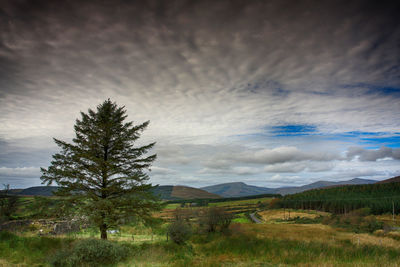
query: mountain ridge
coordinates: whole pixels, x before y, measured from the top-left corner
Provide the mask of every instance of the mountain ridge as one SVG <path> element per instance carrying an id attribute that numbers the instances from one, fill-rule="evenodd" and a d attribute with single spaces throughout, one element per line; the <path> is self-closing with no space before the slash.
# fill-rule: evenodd
<path id="1" fill-rule="evenodd" d="M 317 189 L 324 188 L 351 185 L 381 183 L 400 182 L 400 176 L 391 178 L 380 181 L 358 178 L 342 181 L 318 181 L 301 186 L 272 188 L 249 185 L 243 182 L 232 182 L 219 184 L 197 188 L 180 185 L 159 185 L 154 188 L 153 192 L 160 196 L 161 199 L 166 200 L 192 199 L 199 198 L 239 197 L 266 194 L 278 194 L 285 195 L 298 193 L 313 189 Z M 54 186 L 37 186 L 24 189 L 14 189 L 10 190 L 10 194 L 33 196 L 51 196 L 53 191 L 57 190 L 58 187 Z"/>
<path id="2" fill-rule="evenodd" d="M 333 182 L 334 181 L 318 181 L 308 184 L 302 186 L 290 187 L 286 187 L 272 188 L 255 186 L 246 184 L 242 182 L 236 182 L 219 184 L 210 186 L 202 187 L 200 188 L 208 192 L 220 195 L 224 197 L 236 197 L 253 195 L 262 194 L 280 194 L 282 195 L 293 194 L 313 189 L 328 187 L 333 186 L 351 185 L 364 184 L 369 184 L 379 182 L 375 180 L 356 178 L 354 178 L 349 180 Z"/>

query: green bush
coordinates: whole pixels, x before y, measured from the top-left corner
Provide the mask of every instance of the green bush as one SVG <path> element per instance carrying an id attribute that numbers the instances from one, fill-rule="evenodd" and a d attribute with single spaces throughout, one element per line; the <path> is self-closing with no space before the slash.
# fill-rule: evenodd
<path id="1" fill-rule="evenodd" d="M 203 210 L 203 214 L 200 219 L 200 225 L 204 226 L 206 232 L 214 232 L 218 231 L 223 232 L 227 232 L 229 227 L 229 226 L 234 218 L 233 214 L 228 212 L 225 208 L 221 207 L 213 207 Z"/>
<path id="2" fill-rule="evenodd" d="M 113 242 L 103 240 L 93 239 L 87 239 L 76 242 L 72 249 L 58 251 L 53 257 L 50 262 L 52 266 L 101 266 L 115 264 L 127 258 L 129 254 L 129 248 Z"/>
<path id="3" fill-rule="evenodd" d="M 363 208 L 361 209 L 355 210 L 345 215 L 340 215 L 334 214 L 329 217 L 325 217 L 322 221 L 323 224 L 327 224 L 342 228 L 358 233 L 363 232 L 367 232 L 372 233 L 377 230 L 383 229 L 384 225 L 382 222 L 377 221 L 374 216 L 367 216 L 371 213 L 369 208 Z"/>
<path id="4" fill-rule="evenodd" d="M 181 220 L 176 220 L 169 225 L 168 229 L 168 233 L 172 241 L 180 245 L 185 243 L 190 237 L 192 233 L 191 228 L 189 225 Z"/>

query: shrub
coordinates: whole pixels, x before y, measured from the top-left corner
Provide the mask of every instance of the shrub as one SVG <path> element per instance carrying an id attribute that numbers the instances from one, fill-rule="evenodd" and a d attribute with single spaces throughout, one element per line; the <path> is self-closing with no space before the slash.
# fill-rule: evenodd
<path id="1" fill-rule="evenodd" d="M 129 254 L 129 248 L 109 241 L 104 240 L 92 239 L 87 239 L 76 242 L 72 249 L 58 251 L 51 260 L 51 266 L 99 266 L 114 264 L 123 260 L 126 259 Z"/>
<path id="2" fill-rule="evenodd" d="M 190 238 L 191 234 L 191 228 L 188 224 L 183 222 L 183 221 L 178 219 L 170 224 L 168 228 L 168 233 L 172 241 L 179 245 L 183 244 Z"/>
<path id="3" fill-rule="evenodd" d="M 382 222 L 377 221 L 374 216 L 366 216 L 370 213 L 370 209 L 366 208 L 355 210 L 345 215 L 336 215 L 334 214 L 329 217 L 325 217 L 322 221 L 323 224 L 328 224 L 339 227 L 344 228 L 357 233 L 362 232 L 367 232 L 372 233 L 377 230 L 383 229 L 384 225 Z"/>
<path id="4" fill-rule="evenodd" d="M 206 210 L 201 218 L 200 224 L 204 226 L 205 226 L 205 230 L 208 232 L 215 232 L 219 230 L 219 231 L 223 232 L 227 231 L 234 217 L 235 216 L 231 213 L 227 212 L 223 207 L 213 207 Z"/>
<path id="5" fill-rule="evenodd" d="M 272 199 L 269 203 L 268 206 L 269 209 L 276 209 L 281 207 L 281 199 L 277 198 Z"/>

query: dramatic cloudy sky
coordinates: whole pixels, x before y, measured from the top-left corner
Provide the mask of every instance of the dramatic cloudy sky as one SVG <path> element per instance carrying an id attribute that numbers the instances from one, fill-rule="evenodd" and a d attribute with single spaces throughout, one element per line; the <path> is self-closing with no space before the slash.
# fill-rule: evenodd
<path id="1" fill-rule="evenodd" d="M 3 0 L 0 4 L 0 183 L 16 188 L 41 185 L 39 167 L 48 167 L 52 153 L 59 151 L 51 137 L 69 141 L 74 136 L 73 125 L 80 112 L 92 108 L 109 98 L 126 107 L 130 120 L 139 123 L 150 120 L 150 127 L 142 134 L 141 143 L 157 141 L 154 152 L 159 154 L 150 174 L 152 184 L 183 184 L 197 187 L 225 182 L 243 181 L 249 184 L 271 187 L 301 185 L 319 180 L 344 180 L 357 177 L 380 180 L 400 174 L 400 7 L 387 1 L 172 1 L 63 1 Z"/>

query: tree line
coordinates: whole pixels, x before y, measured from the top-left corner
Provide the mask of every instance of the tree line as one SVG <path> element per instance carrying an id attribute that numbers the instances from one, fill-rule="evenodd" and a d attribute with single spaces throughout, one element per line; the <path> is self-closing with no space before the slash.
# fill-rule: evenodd
<path id="1" fill-rule="evenodd" d="M 372 214 L 399 213 L 400 207 L 400 183 L 387 183 L 384 184 L 350 185 L 330 188 L 309 190 L 301 193 L 286 196 L 271 203 L 272 207 L 282 208 L 305 209 L 310 209 L 324 211 L 339 214 L 344 214 L 354 210 L 367 207 L 370 208 Z"/>

